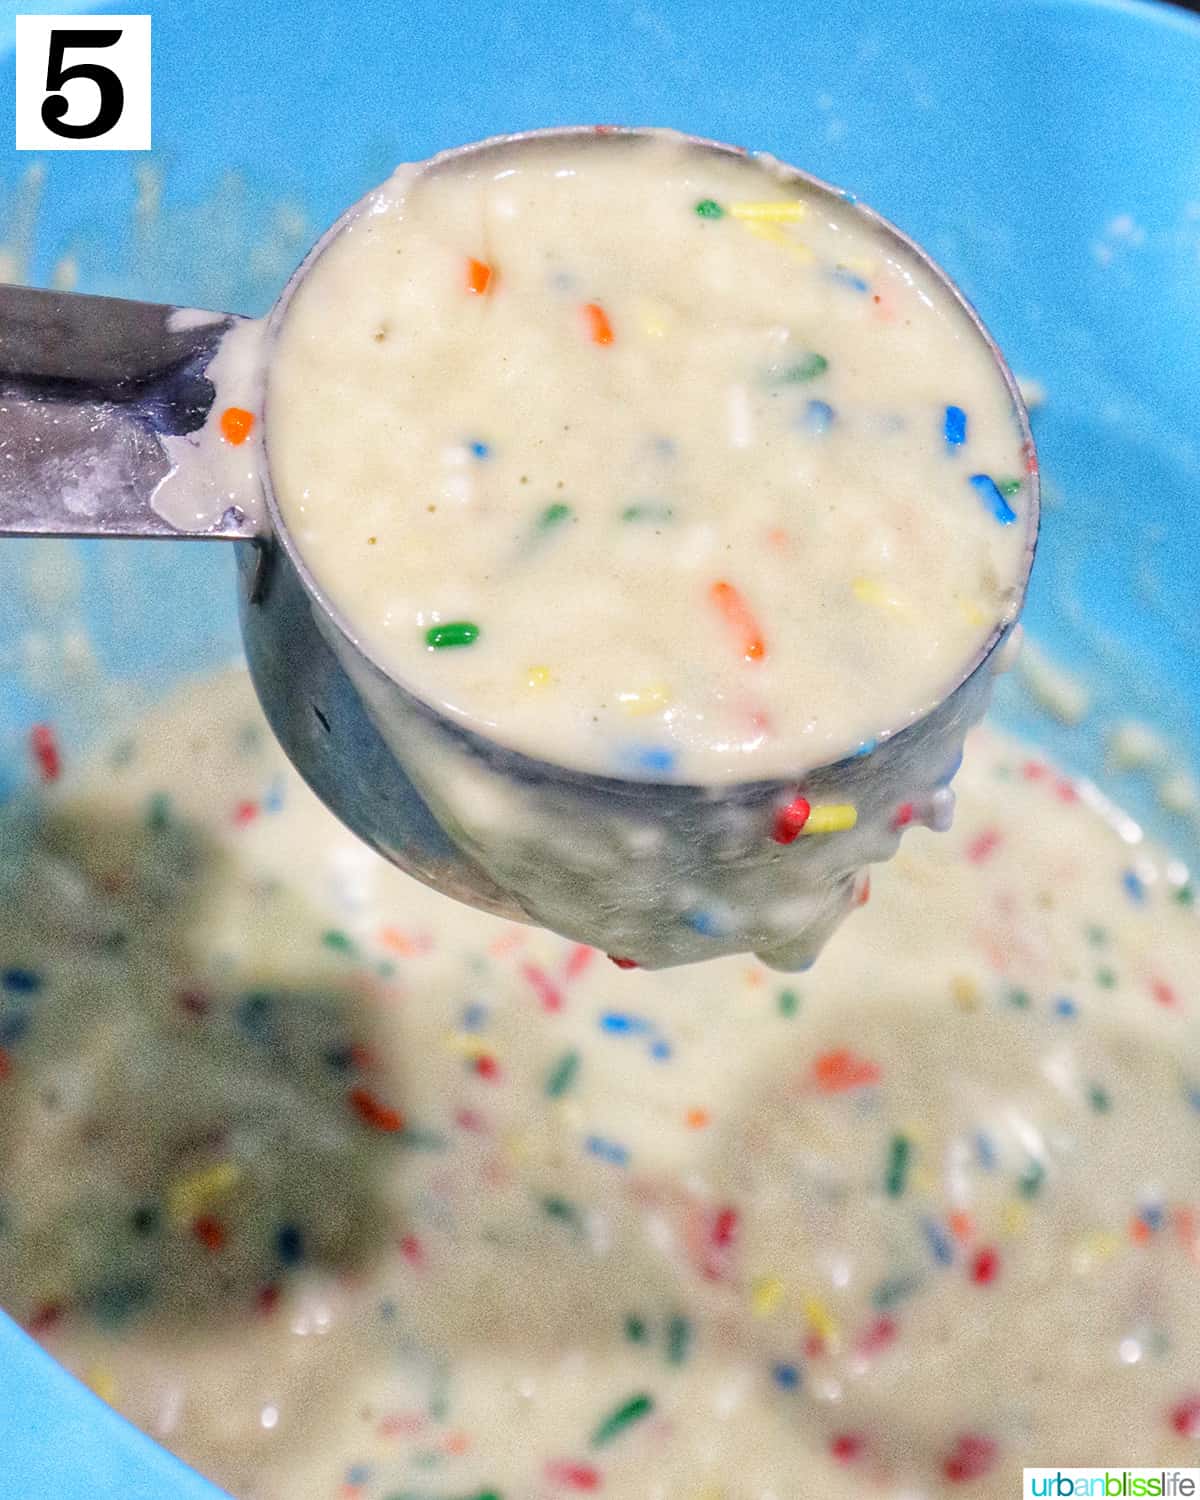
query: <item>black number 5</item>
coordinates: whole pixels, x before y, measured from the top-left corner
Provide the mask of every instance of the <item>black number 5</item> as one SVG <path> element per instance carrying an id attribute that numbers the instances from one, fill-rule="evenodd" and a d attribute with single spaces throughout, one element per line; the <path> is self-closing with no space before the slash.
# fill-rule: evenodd
<path id="1" fill-rule="evenodd" d="M 64 52 L 70 48 L 105 48 L 116 44 L 123 34 L 121 30 L 55 30 L 50 32 L 46 84 L 48 94 L 41 106 L 42 121 L 50 131 L 65 138 L 90 139 L 103 135 L 119 122 L 124 106 L 124 90 L 120 78 L 110 69 L 96 63 L 80 63 L 64 68 Z M 87 78 L 99 88 L 99 108 L 93 119 L 85 124 L 67 124 L 64 119 L 69 109 L 69 100 L 58 90 L 75 78 Z"/>

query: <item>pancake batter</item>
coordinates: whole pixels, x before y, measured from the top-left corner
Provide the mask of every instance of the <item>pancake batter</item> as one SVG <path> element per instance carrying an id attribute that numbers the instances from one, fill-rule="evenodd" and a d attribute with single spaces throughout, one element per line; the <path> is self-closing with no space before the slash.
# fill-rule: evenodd
<path id="1" fill-rule="evenodd" d="M 1200 929 L 1187 873 L 1020 745 L 980 730 L 968 750 L 957 827 L 946 839 L 915 831 L 813 974 L 792 981 L 732 957 L 678 976 L 620 975 L 587 948 L 462 909 L 419 888 L 357 844 L 295 781 L 261 722 L 245 679 L 233 675 L 166 706 L 51 796 L 28 858 L 6 860 L 0 923 L 0 1298 L 50 1349 L 135 1421 L 246 1500 L 752 1500 L 1011 1496 L 1024 1463 L 1186 1465 L 1200 1456 L 1200 1197 L 1200 1045 L 1194 1008 Z"/>

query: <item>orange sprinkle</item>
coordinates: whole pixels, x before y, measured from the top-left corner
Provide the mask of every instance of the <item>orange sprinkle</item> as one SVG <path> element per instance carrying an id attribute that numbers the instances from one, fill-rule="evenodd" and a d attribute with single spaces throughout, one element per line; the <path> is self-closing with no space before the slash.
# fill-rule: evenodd
<path id="1" fill-rule="evenodd" d="M 467 284 L 470 291 L 481 296 L 486 295 L 491 288 L 494 277 L 492 265 L 469 256 L 467 262 Z"/>
<path id="2" fill-rule="evenodd" d="M 840 1048 L 821 1054 L 815 1061 L 813 1071 L 819 1090 L 828 1093 L 838 1093 L 878 1083 L 882 1076 L 882 1071 L 878 1065 L 866 1059 L 858 1057 L 848 1049 Z"/>
<path id="3" fill-rule="evenodd" d="M 948 1217 L 949 1228 L 957 1240 L 964 1241 L 969 1240 L 975 1231 L 971 1215 L 965 1211 L 959 1210 L 951 1213 Z"/>
<path id="4" fill-rule="evenodd" d="M 469 1451 L 471 1444 L 470 1439 L 467 1434 L 460 1432 L 453 1432 L 446 1435 L 444 1442 L 444 1449 L 448 1454 L 460 1455 Z"/>
<path id="5" fill-rule="evenodd" d="M 789 537 L 787 531 L 780 527 L 775 527 L 768 530 L 766 539 L 771 547 L 777 550 L 785 550 L 789 543 Z"/>
<path id="6" fill-rule="evenodd" d="M 239 445 L 247 439 L 254 424 L 255 418 L 251 412 L 243 408 L 232 406 L 223 410 L 220 417 L 220 429 L 222 437 L 232 445 Z"/>
<path id="7" fill-rule="evenodd" d="M 393 952 L 405 957 L 415 956 L 420 950 L 418 944 L 398 928 L 392 926 L 388 926 L 381 929 L 377 935 L 379 943 Z"/>
<path id="8" fill-rule="evenodd" d="M 685 1117 L 685 1122 L 690 1129 L 703 1129 L 711 1123 L 711 1114 L 706 1108 L 698 1107 L 687 1110 Z"/>
<path id="9" fill-rule="evenodd" d="M 208 1215 L 203 1215 L 193 1220 L 192 1231 L 196 1239 L 210 1252 L 218 1252 L 224 1247 L 226 1240 L 226 1230 L 220 1220 Z"/>
<path id="10" fill-rule="evenodd" d="M 399 1110 L 381 1104 L 369 1090 L 360 1087 L 351 1090 L 348 1097 L 351 1107 L 363 1122 L 372 1128 L 385 1133 L 399 1133 L 405 1129 L 405 1119 Z"/>
<path id="11" fill-rule="evenodd" d="M 607 315 L 602 307 L 595 303 L 586 303 L 583 309 L 584 315 L 588 322 L 590 335 L 593 342 L 599 345 L 611 345 L 614 341 L 614 334 Z"/>
<path id="12" fill-rule="evenodd" d="M 1150 983 L 1151 991 L 1154 998 L 1160 1005 L 1169 1008 L 1176 1008 L 1179 1004 L 1179 995 L 1170 983 L 1156 976 Z"/>
<path id="13" fill-rule="evenodd" d="M 739 642 L 744 658 L 748 661 L 762 660 L 766 655 L 766 647 L 757 621 L 745 598 L 736 587 L 724 580 L 718 580 L 712 584 L 709 591 L 710 599 L 739 637 Z"/>
<path id="14" fill-rule="evenodd" d="M 1151 1240 L 1153 1232 L 1148 1224 L 1144 1222 L 1142 1218 L 1136 1216 L 1130 1220 L 1129 1229 L 1130 1238 L 1136 1245 L 1145 1245 Z"/>

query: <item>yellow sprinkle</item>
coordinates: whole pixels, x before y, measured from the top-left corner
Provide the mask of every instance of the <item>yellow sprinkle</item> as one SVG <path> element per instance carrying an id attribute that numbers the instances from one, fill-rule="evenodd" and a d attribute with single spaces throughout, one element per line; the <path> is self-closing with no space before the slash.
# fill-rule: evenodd
<path id="1" fill-rule="evenodd" d="M 804 1311 L 806 1320 L 813 1331 L 822 1339 L 831 1340 L 837 1336 L 838 1325 L 833 1316 L 821 1301 L 812 1296 L 804 1298 Z"/>
<path id="2" fill-rule="evenodd" d="M 234 1162 L 228 1161 L 211 1166 L 179 1180 L 169 1188 L 167 1196 L 168 1217 L 176 1225 L 187 1223 L 215 1201 L 232 1191 L 242 1180 L 243 1170 Z"/>
<path id="3" fill-rule="evenodd" d="M 777 1277 L 769 1276 L 756 1279 L 751 1292 L 751 1306 L 755 1315 L 761 1317 L 769 1316 L 780 1304 L 784 1296 L 784 1285 Z"/>
<path id="4" fill-rule="evenodd" d="M 1027 1206 L 1020 1202 L 1014 1200 L 1005 1204 L 1001 1211 L 1001 1225 L 1004 1232 L 1009 1235 L 1017 1235 L 1023 1232 L 1026 1226 L 1029 1214 Z"/>
<path id="5" fill-rule="evenodd" d="M 815 258 L 813 251 L 803 242 L 793 239 L 772 223 L 752 220 L 744 221 L 744 228 L 758 237 L 777 247 L 787 250 L 796 259 L 805 264 L 811 263 Z"/>
<path id="6" fill-rule="evenodd" d="M 957 975 L 952 979 L 951 990 L 954 1001 L 963 1010 L 972 1011 L 978 1008 L 980 995 L 976 982 L 967 976 Z"/>
<path id="7" fill-rule="evenodd" d="M 909 1181 L 911 1189 L 916 1192 L 932 1192 L 937 1186 L 937 1174 L 929 1165 L 922 1165 L 910 1170 Z"/>
<path id="8" fill-rule="evenodd" d="M 528 1132 L 512 1132 L 505 1137 L 503 1142 L 506 1156 L 511 1164 L 518 1165 L 527 1160 L 530 1153 L 530 1138 Z"/>
<path id="9" fill-rule="evenodd" d="M 473 1059 L 486 1055 L 498 1056 L 498 1049 L 490 1042 L 480 1035 L 468 1032 L 447 1032 L 443 1038 L 448 1051 Z"/>
<path id="10" fill-rule="evenodd" d="M 664 337 L 668 330 L 667 310 L 659 303 L 651 301 L 641 301 L 636 308 L 643 332 L 649 337 L 658 338 Z"/>
<path id="11" fill-rule="evenodd" d="M 874 607 L 886 609 L 901 614 L 910 612 L 906 602 L 889 593 L 876 581 L 865 577 L 859 577 L 852 582 L 852 592 L 857 601 Z"/>
<path id="12" fill-rule="evenodd" d="M 631 716 L 638 717 L 657 712 L 671 704 L 673 696 L 669 688 L 662 684 L 653 684 L 617 693 L 618 701 L 625 712 Z"/>
<path id="13" fill-rule="evenodd" d="M 1113 1257 L 1121 1249 L 1121 1242 L 1116 1235 L 1103 1231 L 1095 1231 L 1082 1237 L 1074 1244 L 1073 1267 L 1076 1272 L 1081 1274 L 1089 1271 Z"/>
<path id="14" fill-rule="evenodd" d="M 986 617 L 978 601 L 959 598 L 958 603 L 964 618 L 968 624 L 974 627 L 980 626 L 986 623 Z"/>
<path id="15" fill-rule="evenodd" d="M 531 689 L 540 689 L 549 685 L 551 681 L 551 670 L 545 665 L 535 665 L 528 668 L 526 672 L 526 686 Z"/>
<path id="16" fill-rule="evenodd" d="M 807 205 L 799 200 L 772 200 L 755 202 L 741 202 L 732 204 L 728 212 L 738 220 L 769 224 L 794 223 L 801 221 L 807 214 Z"/>
<path id="17" fill-rule="evenodd" d="M 96 1366 L 87 1370 L 84 1375 L 84 1383 L 103 1401 L 110 1405 L 115 1405 L 118 1392 L 117 1382 L 112 1372 L 103 1366 Z"/>
<path id="18" fill-rule="evenodd" d="M 858 820 L 857 808 L 850 804 L 829 804 L 812 808 L 801 835 L 821 834 L 854 829 Z"/>

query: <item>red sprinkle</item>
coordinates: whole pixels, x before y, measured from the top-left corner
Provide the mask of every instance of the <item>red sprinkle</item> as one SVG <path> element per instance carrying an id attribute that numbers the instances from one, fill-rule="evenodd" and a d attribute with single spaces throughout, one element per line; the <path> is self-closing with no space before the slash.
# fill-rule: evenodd
<path id="1" fill-rule="evenodd" d="M 1177 1008 L 1180 1004 L 1178 993 L 1171 984 L 1158 977 L 1152 979 L 1150 985 L 1152 994 L 1155 1000 L 1161 1005 L 1168 1008 Z"/>
<path id="2" fill-rule="evenodd" d="M 564 999 L 560 989 L 541 967 L 532 963 L 524 963 L 521 970 L 523 976 L 534 990 L 544 1010 L 554 1013 L 560 1012 L 564 1006 Z"/>
<path id="3" fill-rule="evenodd" d="M 402 1237 L 399 1243 L 399 1247 L 403 1256 L 411 1265 L 419 1267 L 425 1264 L 425 1251 L 421 1242 L 415 1235 L 409 1234 Z"/>
<path id="4" fill-rule="evenodd" d="M 806 1358 L 812 1360 L 820 1357 L 827 1351 L 824 1337 L 817 1333 L 811 1332 L 805 1337 L 804 1350 Z"/>
<path id="5" fill-rule="evenodd" d="M 855 895 L 855 905 L 860 908 L 864 906 L 869 902 L 871 894 L 871 879 L 870 872 L 867 872 L 862 881 Z"/>
<path id="6" fill-rule="evenodd" d="M 578 944 L 571 950 L 565 969 L 565 976 L 568 981 L 578 978 L 587 968 L 596 956 L 596 950 L 586 945 Z"/>
<path id="7" fill-rule="evenodd" d="M 190 1015 L 197 1016 L 202 1016 L 207 1014 L 210 1008 L 210 1000 L 204 992 L 196 988 L 189 987 L 180 991 L 177 996 L 177 1002 L 181 1010 Z"/>
<path id="8" fill-rule="evenodd" d="M 618 969 L 625 970 L 630 970 L 640 968 L 639 964 L 634 960 L 630 958 L 620 957 L 609 954 L 608 958 Z"/>
<path id="9" fill-rule="evenodd" d="M 1003 836 L 999 830 L 994 828 L 990 828 L 983 831 L 967 844 L 966 853 L 967 860 L 974 864 L 980 864 L 986 861 L 1000 846 L 1003 842 Z"/>
<path id="10" fill-rule="evenodd" d="M 614 341 L 614 334 L 607 315 L 602 307 L 595 303 L 587 303 L 582 310 L 587 321 L 592 342 L 598 345 L 611 345 Z"/>
<path id="11" fill-rule="evenodd" d="M 36 724 L 31 729 L 29 739 L 31 751 L 42 781 L 48 783 L 56 781 L 61 776 L 61 755 L 53 728 L 44 724 Z"/>
<path id="12" fill-rule="evenodd" d="M 967 1482 L 982 1477 L 994 1466 L 997 1455 L 997 1446 L 993 1440 L 979 1435 L 965 1435 L 958 1438 L 955 1448 L 943 1463 L 943 1473 L 946 1479 L 953 1483 Z"/>
<path id="13" fill-rule="evenodd" d="M 1172 1408 L 1169 1417 L 1171 1428 L 1178 1434 L 1185 1437 L 1200 1437 L 1200 1395 L 1187 1398 Z"/>
<path id="14" fill-rule="evenodd" d="M 552 1461 L 546 1465 L 546 1477 L 549 1482 L 579 1492 L 591 1492 L 600 1489 L 602 1481 L 600 1472 L 590 1465 L 568 1461 Z"/>
<path id="15" fill-rule="evenodd" d="M 481 296 L 486 295 L 491 288 L 493 280 L 493 269 L 489 264 L 472 257 L 467 258 L 467 284 L 470 291 Z"/>
<path id="16" fill-rule="evenodd" d="M 995 1247 L 984 1247 L 977 1251 L 971 1262 L 970 1271 L 972 1281 L 979 1285 L 988 1285 L 996 1280 L 1000 1269 L 1000 1257 Z"/>
<path id="17" fill-rule="evenodd" d="M 833 1436 L 830 1443 L 830 1451 L 834 1458 L 843 1463 L 850 1463 L 860 1457 L 865 1447 L 865 1440 L 860 1434 L 844 1433 Z"/>
<path id="18" fill-rule="evenodd" d="M 234 824 L 242 828 L 255 820 L 259 811 L 257 804 L 251 801 L 242 801 L 236 805 L 233 815 Z"/>
<path id="19" fill-rule="evenodd" d="M 227 1238 L 225 1226 L 216 1217 L 203 1215 L 196 1218 L 192 1224 L 192 1234 L 208 1251 L 216 1253 L 223 1249 Z"/>
<path id="20" fill-rule="evenodd" d="M 247 439 L 253 427 L 255 419 L 254 414 L 243 408 L 233 406 L 225 409 L 220 415 L 220 429 L 222 437 L 232 445 L 239 445 Z"/>
<path id="21" fill-rule="evenodd" d="M 748 661 L 757 661 L 765 658 L 767 650 L 758 622 L 745 598 L 735 586 L 724 580 L 718 580 L 711 585 L 709 591 L 710 599 L 739 638 L 739 643 L 744 659 Z"/>
<path id="22" fill-rule="evenodd" d="M 893 817 L 891 826 L 893 830 L 899 830 L 912 823 L 915 813 L 914 805 L 910 802 L 905 802 L 898 807 Z"/>
<path id="23" fill-rule="evenodd" d="M 26 1326 L 28 1331 L 35 1336 L 49 1331 L 59 1323 L 63 1315 L 63 1310 L 60 1304 L 54 1303 L 45 1303 L 34 1310 Z"/>
<path id="24" fill-rule="evenodd" d="M 280 1299 L 280 1290 L 278 1286 L 273 1284 L 268 1284 L 260 1289 L 257 1298 L 258 1310 L 262 1316 L 269 1316 L 276 1308 Z"/>
<path id="25" fill-rule="evenodd" d="M 351 1107 L 363 1122 L 372 1128 L 385 1133 L 398 1133 L 405 1129 L 405 1119 L 401 1112 L 393 1108 L 381 1104 L 369 1090 L 358 1087 L 350 1091 L 348 1097 Z"/>
<path id="26" fill-rule="evenodd" d="M 1026 473 L 1033 474 L 1038 472 L 1039 466 L 1036 451 L 1031 443 L 1024 444 Z"/>
<path id="27" fill-rule="evenodd" d="M 788 845 L 795 841 L 802 831 L 811 813 L 811 804 L 803 796 L 797 795 L 794 799 L 776 813 L 772 835 L 775 842 L 784 845 Z"/>
<path id="28" fill-rule="evenodd" d="M 702 1259 L 702 1273 L 707 1280 L 719 1281 L 727 1274 L 740 1227 L 740 1217 L 736 1209 L 728 1206 L 716 1211 L 708 1230 L 708 1241 Z"/>
<path id="29" fill-rule="evenodd" d="M 1068 804 L 1076 803 L 1079 799 L 1078 789 L 1073 783 L 1065 778 L 1060 778 L 1055 785 L 1055 793 L 1059 800 Z"/>
<path id="30" fill-rule="evenodd" d="M 898 1329 L 895 1320 L 886 1316 L 880 1316 L 865 1332 L 858 1344 L 858 1352 L 864 1355 L 871 1356 L 881 1352 L 896 1340 Z"/>
<path id="31" fill-rule="evenodd" d="M 484 1135 L 488 1134 L 488 1126 L 482 1115 L 473 1109 L 463 1108 L 456 1111 L 455 1122 L 460 1128 L 474 1134 Z"/>
<path id="32" fill-rule="evenodd" d="M 878 1083 L 882 1077 L 882 1071 L 878 1065 L 868 1060 L 858 1057 L 850 1049 L 840 1048 L 821 1054 L 815 1060 L 813 1070 L 818 1089 L 825 1093 L 838 1093 Z"/>
<path id="33" fill-rule="evenodd" d="M 474 1060 L 474 1070 L 478 1076 L 488 1081 L 498 1081 L 501 1075 L 501 1070 L 498 1062 L 495 1057 L 489 1054 L 482 1054 Z"/>
<path id="34" fill-rule="evenodd" d="M 1022 774 L 1025 780 L 1040 781 L 1048 775 L 1048 768 L 1044 763 L 1033 761 L 1026 761 L 1022 767 Z"/>

